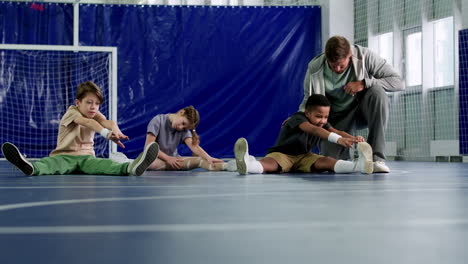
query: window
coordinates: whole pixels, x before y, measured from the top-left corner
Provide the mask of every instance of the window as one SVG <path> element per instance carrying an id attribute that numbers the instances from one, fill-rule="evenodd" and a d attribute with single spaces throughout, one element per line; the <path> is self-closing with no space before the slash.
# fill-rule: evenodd
<path id="1" fill-rule="evenodd" d="M 405 66 L 406 86 L 417 86 L 422 84 L 422 46 L 421 48 L 422 32 L 405 33 Z"/>
<path id="2" fill-rule="evenodd" d="M 378 36 L 378 54 L 383 58 L 391 65 L 393 65 L 393 32 L 388 32 L 390 33 L 385 33 Z"/>
<path id="3" fill-rule="evenodd" d="M 447 18 L 441 19 L 433 22 L 434 44 L 434 83 L 435 87 L 439 87 L 450 86 L 454 85 L 454 32 L 453 17 L 449 17 Z"/>

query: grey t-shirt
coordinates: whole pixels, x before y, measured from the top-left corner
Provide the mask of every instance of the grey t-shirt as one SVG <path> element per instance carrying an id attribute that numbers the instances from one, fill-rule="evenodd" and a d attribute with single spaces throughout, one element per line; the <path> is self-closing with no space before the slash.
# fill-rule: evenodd
<path id="1" fill-rule="evenodd" d="M 305 132 L 299 128 L 299 125 L 305 122 L 309 122 L 309 121 L 303 112 L 297 112 L 292 115 L 286 123 L 281 129 L 275 145 L 267 150 L 267 153 L 278 152 L 289 155 L 299 155 L 308 153 L 319 143 L 320 139 L 319 137 L 311 135 Z M 329 122 L 323 128 L 327 130 L 330 126 Z"/>
<path id="2" fill-rule="evenodd" d="M 191 131 L 187 130 L 179 131 L 173 128 L 168 116 L 170 114 L 159 114 L 152 119 L 148 125 L 147 129 L 147 133 L 150 133 L 156 136 L 156 141 L 159 145 L 161 151 L 170 156 L 178 157 L 179 156 L 177 148 L 180 143 L 184 143 L 185 138 L 193 137 Z"/>

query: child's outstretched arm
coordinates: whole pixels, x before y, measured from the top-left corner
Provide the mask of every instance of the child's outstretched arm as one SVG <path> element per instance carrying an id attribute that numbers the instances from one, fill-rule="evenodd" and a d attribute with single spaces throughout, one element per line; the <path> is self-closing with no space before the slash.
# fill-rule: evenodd
<path id="1" fill-rule="evenodd" d="M 123 134 L 115 121 L 111 120 L 107 120 L 105 116 L 98 112 L 94 118 L 97 122 L 101 124 L 103 127 L 111 130 L 109 136 L 108 135 L 109 140 L 113 141 L 114 142 L 123 148 L 125 148 L 125 146 L 120 142 L 122 141 L 119 141 L 124 139 L 128 141 L 129 137 Z"/>
<path id="2" fill-rule="evenodd" d="M 191 137 L 189 137 L 184 140 L 185 144 L 189 147 L 192 152 L 201 157 L 207 161 L 211 164 L 216 163 L 221 163 L 225 161 L 218 159 L 217 159 L 210 156 L 202 147 L 198 145 L 194 145 Z"/>
<path id="3" fill-rule="evenodd" d="M 95 120 L 99 123 L 105 128 L 110 129 L 117 138 L 122 139 L 129 139 L 128 136 L 124 135 L 121 131 L 116 122 L 112 120 L 107 120 L 105 116 L 99 112 L 98 112 L 94 118 L 94 120 Z"/>
<path id="4" fill-rule="evenodd" d="M 300 129 L 307 133 L 321 138 L 340 145 L 344 147 L 352 147 L 354 143 L 358 142 L 356 138 L 351 136 L 352 137 L 346 137 L 335 132 L 327 130 L 321 127 L 316 126 L 312 124 L 309 122 L 304 122 L 299 125 Z M 333 133 L 334 134 L 339 137 L 333 137 Z M 334 129 L 334 130 L 338 132 L 338 130 Z M 345 133 L 348 135 L 350 134 Z"/>
<path id="5" fill-rule="evenodd" d="M 125 148 L 124 144 L 119 140 L 124 139 L 128 139 L 128 137 L 121 133 L 117 126 L 117 133 L 112 130 L 105 131 L 104 129 L 108 129 L 112 128 L 112 126 L 106 127 L 101 123 L 94 119 L 93 119 L 88 118 L 80 116 L 82 117 L 78 117 L 73 121 L 76 123 L 91 129 L 99 133 L 102 135 L 106 134 L 105 137 L 119 145 L 120 147 Z M 103 115 L 99 113 L 104 119 L 105 121 L 105 117 L 103 117 Z M 117 125 L 112 121 L 115 125 L 115 128 Z"/>
<path id="6" fill-rule="evenodd" d="M 353 136 L 343 131 L 339 130 L 336 129 L 330 126 L 328 129 L 328 131 L 335 133 L 341 136 L 346 138 L 350 138 L 354 139 L 358 142 L 365 142 L 365 139 L 361 136 Z"/>

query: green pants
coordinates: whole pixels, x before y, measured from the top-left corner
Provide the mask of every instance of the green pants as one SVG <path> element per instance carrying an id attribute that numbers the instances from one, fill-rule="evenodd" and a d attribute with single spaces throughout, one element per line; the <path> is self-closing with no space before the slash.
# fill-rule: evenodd
<path id="1" fill-rule="evenodd" d="M 55 156 L 45 157 L 33 163 L 35 175 L 46 175 L 57 174 L 61 175 L 68 174 L 81 174 L 104 175 L 128 175 L 127 170 L 129 163 L 119 163 L 109 159 L 96 158 L 96 157 L 89 155 L 57 155 Z"/>

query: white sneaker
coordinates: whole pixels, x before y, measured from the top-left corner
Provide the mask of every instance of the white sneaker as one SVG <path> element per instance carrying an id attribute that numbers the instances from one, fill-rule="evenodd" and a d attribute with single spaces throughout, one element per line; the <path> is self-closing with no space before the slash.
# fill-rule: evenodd
<path id="1" fill-rule="evenodd" d="M 254 156 L 250 155 L 249 154 L 248 160 L 251 161 L 257 161 L 257 160 Z"/>
<path id="2" fill-rule="evenodd" d="M 249 156 L 248 151 L 248 143 L 246 139 L 244 138 L 239 138 L 236 142 L 234 147 L 234 151 L 237 170 L 240 175 L 246 175 L 248 171 Z"/>
<path id="3" fill-rule="evenodd" d="M 368 143 L 364 142 L 359 142 L 358 145 L 358 152 L 359 154 L 358 165 L 360 169 L 361 173 L 369 174 L 373 173 L 374 169 L 373 158 L 372 148 L 371 147 Z"/>
<path id="4" fill-rule="evenodd" d="M 390 171 L 389 167 L 386 165 L 384 161 L 375 161 L 373 165 L 373 169 L 374 173 L 389 173 Z"/>
<path id="5" fill-rule="evenodd" d="M 235 172 L 233 171 L 237 171 L 236 160 L 232 159 L 234 160 L 230 160 L 224 164 L 226 164 L 226 165 L 224 169 L 228 171 Z"/>
<path id="6" fill-rule="evenodd" d="M 133 160 L 134 159 L 129 159 L 124 153 L 120 152 L 111 152 L 109 156 L 109 160 L 110 159 L 114 161 L 119 163 L 123 163 L 132 162 Z"/>
<path id="7" fill-rule="evenodd" d="M 233 159 L 226 162 L 225 161 L 225 166 L 223 166 L 223 170 L 234 172 L 238 170 L 237 169 L 236 161 L 237 160 Z M 246 161 L 253 162 L 251 161 L 256 161 L 256 159 L 255 157 L 250 155 Z"/>

